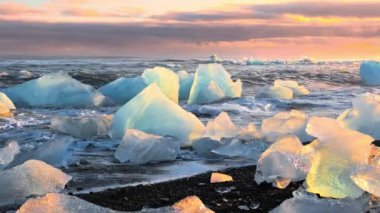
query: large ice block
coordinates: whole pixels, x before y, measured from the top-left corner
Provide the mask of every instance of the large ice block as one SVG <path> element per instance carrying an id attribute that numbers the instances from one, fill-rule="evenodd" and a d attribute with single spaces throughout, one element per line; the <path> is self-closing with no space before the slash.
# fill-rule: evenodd
<path id="1" fill-rule="evenodd" d="M 279 138 L 285 135 L 293 134 L 297 136 L 303 143 L 312 139 L 305 131 L 307 123 L 309 118 L 304 112 L 296 110 L 292 110 L 289 112 L 280 112 L 274 115 L 273 117 L 265 119 L 262 122 L 261 129 L 264 139 L 270 142 L 274 142 Z"/>
<path id="2" fill-rule="evenodd" d="M 200 64 L 197 69 L 195 74 L 194 81 L 192 85 L 188 102 L 190 104 L 206 104 L 228 99 L 241 97 L 242 91 L 242 83 L 239 78 L 235 83 L 232 79 L 231 76 L 224 68 L 221 64 L 212 63 L 214 64 Z"/>
<path id="3" fill-rule="evenodd" d="M 179 98 L 181 100 L 188 100 L 190 93 L 191 88 L 194 80 L 194 73 L 189 73 L 184 70 L 180 70 L 182 71 L 177 72 L 177 74 L 179 78 L 180 85 Z"/>
<path id="4" fill-rule="evenodd" d="M 68 134 L 74 137 L 79 138 L 85 139 L 98 136 L 106 136 L 109 130 L 111 123 L 112 119 L 112 115 L 108 115 L 102 114 L 104 115 L 96 115 L 81 117 L 53 117 L 51 121 L 51 128 L 56 131 L 61 133 Z"/>
<path id="5" fill-rule="evenodd" d="M 370 135 L 376 139 L 380 139 L 380 96 L 371 93 L 367 93 L 354 98 L 352 102 L 354 108 L 344 111 L 338 118 L 342 126 L 348 128 L 353 129 L 366 134 Z"/>
<path id="6" fill-rule="evenodd" d="M 17 142 L 15 141 L 13 141 L 9 143 L 4 147 L 0 149 L 0 170 L 1 170 L 10 163 L 14 160 L 15 156 L 19 154 L 20 152 L 20 148 Z"/>
<path id="7" fill-rule="evenodd" d="M 141 131 L 132 129 L 128 129 L 125 134 L 122 140 L 115 153 L 115 157 L 121 162 L 129 162 L 133 164 L 143 164 L 152 162 L 156 162 L 174 160 L 179 155 L 180 149 L 180 142 L 176 139 L 172 137 L 164 137 L 155 135 L 147 134 Z"/>
<path id="8" fill-rule="evenodd" d="M 130 78 L 126 78 L 122 77 L 115 80 L 99 88 L 99 91 L 105 96 L 109 98 L 114 102 L 118 104 L 124 104 L 130 100 L 143 90 L 147 85 L 146 84 L 141 76 L 136 76 L 138 77 Z"/>
<path id="9" fill-rule="evenodd" d="M 152 69 L 147 69 L 143 72 L 142 77 L 147 85 L 154 83 L 161 89 L 162 93 L 166 95 L 169 99 L 178 104 L 180 87 L 179 83 L 179 79 L 178 75 L 171 70 L 167 68 L 161 67 L 155 67 Z"/>
<path id="10" fill-rule="evenodd" d="M 23 204 L 18 210 L 17 213 L 77 213 L 116 213 L 116 211 L 99 206 L 96 205 L 83 200 L 77 197 L 63 194 L 51 193 L 45 194 L 45 196 L 33 199 L 30 199 Z"/>
<path id="11" fill-rule="evenodd" d="M 359 166 L 368 163 L 370 148 L 373 138 L 369 136 L 356 131 L 342 128 L 339 124 L 338 121 L 330 118 L 318 117 L 312 117 L 307 126 L 307 132 L 311 135 L 317 137 L 318 141 L 314 142 L 314 153 L 311 162 L 311 167 L 306 179 L 307 191 L 318 194 L 324 197 L 339 198 L 351 197 L 354 198 L 359 197 L 363 192 L 350 178 L 351 173 Z"/>
<path id="12" fill-rule="evenodd" d="M 360 67 L 360 74 L 361 80 L 365 85 L 369 85 L 373 86 L 380 85 L 380 63 L 375 61 L 366 61 L 362 63 Z"/>
<path id="13" fill-rule="evenodd" d="M 8 205 L 17 204 L 25 200 L 27 197 L 35 195 L 42 195 L 51 192 L 58 192 L 62 190 L 71 178 L 69 175 L 67 175 L 60 170 L 53 167 L 41 161 L 35 160 L 29 160 L 23 164 L 14 168 L 0 172 L 0 205 Z"/>
<path id="14" fill-rule="evenodd" d="M 37 79 L 28 81 L 24 83 L 5 89 L 4 91 L 16 106 L 29 107 L 92 107 L 102 105 L 105 101 L 105 97 L 102 95 L 91 86 L 83 84 L 77 80 L 74 79 L 67 74 L 62 72 L 47 74 Z"/>
<path id="15" fill-rule="evenodd" d="M 202 134 L 204 126 L 200 120 L 194 115 L 186 111 L 165 96 L 161 91 L 157 85 L 154 83 L 150 85 L 139 94 L 119 109 L 114 116 L 111 125 L 110 136 L 115 139 L 121 139 L 124 135 L 127 129 L 137 129 L 152 134 L 164 136 L 171 136 L 175 137 L 181 141 L 182 146 L 190 146 L 192 140 Z"/>

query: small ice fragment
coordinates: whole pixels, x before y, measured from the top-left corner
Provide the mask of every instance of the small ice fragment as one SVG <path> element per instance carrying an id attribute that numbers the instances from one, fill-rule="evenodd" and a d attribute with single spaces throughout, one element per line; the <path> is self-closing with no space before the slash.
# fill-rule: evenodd
<path id="1" fill-rule="evenodd" d="M 210 57 L 210 62 L 213 63 L 217 63 L 222 61 L 222 59 L 220 59 L 218 55 L 214 54 L 213 53 Z"/>
<path id="2" fill-rule="evenodd" d="M 53 117 L 51 121 L 51 128 L 56 131 L 61 133 L 68 134 L 76 138 L 80 138 L 85 139 L 98 136 L 106 136 L 109 130 L 111 123 L 112 119 L 112 115 L 91 115 L 93 116 L 79 117 Z"/>
<path id="3" fill-rule="evenodd" d="M 228 138 L 233 137 L 238 134 L 240 129 L 234 124 L 229 116 L 226 112 L 222 112 L 214 119 L 209 121 L 206 126 L 204 132 L 203 137 L 208 137 L 212 138 L 216 140 L 219 140 L 224 137 L 224 138 Z"/>
<path id="4" fill-rule="evenodd" d="M 115 80 L 99 88 L 99 91 L 105 96 L 109 98 L 113 101 L 118 104 L 124 104 L 130 100 L 143 90 L 147 85 L 146 84 L 141 76 L 136 76 L 138 77 L 130 78 L 126 78 L 122 77 Z"/>
<path id="5" fill-rule="evenodd" d="M 211 213 L 215 212 L 211 210 L 206 207 L 200 199 L 196 196 L 191 196 L 187 197 L 174 204 L 172 207 L 175 211 L 177 213 Z"/>
<path id="6" fill-rule="evenodd" d="M 62 194 L 53 193 L 49 193 L 45 195 L 45 196 L 33 199 L 30 199 L 23 204 L 17 211 L 17 213 L 50 213 L 54 212 L 55 213 L 87 213 L 91 212 L 94 213 L 116 213 L 116 211 L 99 206 L 80 199 L 76 197 Z"/>
<path id="7" fill-rule="evenodd" d="M 360 67 L 360 74 L 361 80 L 365 85 L 369 85 L 373 86 L 380 85 L 380 63 L 375 61 L 366 61 L 362 63 Z"/>
<path id="8" fill-rule="evenodd" d="M 9 98 L 7 95 L 1 92 L 0 93 L 0 105 L 2 105 L 10 110 L 15 110 L 16 108 L 14 104 Z"/>
<path id="9" fill-rule="evenodd" d="M 274 82 L 274 86 L 286 87 L 292 90 L 293 92 L 293 96 L 299 96 L 308 95 L 310 93 L 308 89 L 303 86 L 300 86 L 298 82 L 290 80 L 275 80 Z"/>
<path id="10" fill-rule="evenodd" d="M 8 170 L 2 171 L 0 173 L 0 205 L 7 205 L 18 204 L 24 201 L 27 197 L 35 195 L 42 195 L 51 192 L 58 192 L 62 190 L 71 178 L 69 175 L 67 175 L 60 170 L 49 165 L 41 161 L 35 160 L 29 160 L 23 164 Z"/>
<path id="11" fill-rule="evenodd" d="M 13 141 L 11 142 L 3 148 L 0 149 L 0 170 L 1 170 L 6 166 L 13 161 L 16 155 L 20 153 L 20 148 L 17 142 L 15 141 Z"/>
<path id="12" fill-rule="evenodd" d="M 188 100 L 190 93 L 191 88 L 194 80 L 194 73 L 189 73 L 184 70 L 180 70 L 182 71 L 177 72 L 177 74 L 179 78 L 180 85 L 179 98 L 181 100 Z"/>
<path id="13" fill-rule="evenodd" d="M 162 137 L 160 136 L 147 134 L 141 131 L 132 129 L 128 129 L 125 134 L 122 140 L 115 153 L 115 157 L 121 162 L 129 162 L 133 164 L 143 164 L 151 162 L 157 162 L 164 161 L 173 160 L 179 155 L 180 147 L 180 143 L 177 139 L 170 137 Z"/>
<path id="14" fill-rule="evenodd" d="M 224 68 L 221 64 L 200 64 L 197 69 L 195 74 L 194 81 L 192 85 L 188 102 L 190 104 L 206 104 L 228 99 L 237 98 L 241 97 L 242 91 L 242 83 L 239 78 L 235 83 L 232 79 L 231 76 Z"/>
<path id="15" fill-rule="evenodd" d="M 263 94 L 263 96 L 271 98 L 282 99 L 293 99 L 293 92 L 290 88 L 282 86 L 270 86 Z"/>
<path id="16" fill-rule="evenodd" d="M 380 197 L 380 166 L 365 166 L 360 168 L 356 171 L 350 176 L 357 186 L 358 186 L 362 189 L 378 197 Z"/>
<path id="17" fill-rule="evenodd" d="M 145 84 L 149 85 L 150 84 L 155 83 L 166 96 L 175 103 L 178 103 L 179 97 L 179 88 L 180 88 L 178 75 L 171 70 L 167 68 L 161 67 L 155 67 L 152 69 L 146 69 L 141 76 L 144 80 Z"/>
<path id="18" fill-rule="evenodd" d="M 210 183 L 214 183 L 227 182 L 233 181 L 233 178 L 231 176 L 221 173 L 214 172 L 211 174 Z"/>
<path id="19" fill-rule="evenodd" d="M 110 136 L 114 139 L 120 139 L 124 136 L 126 129 L 137 129 L 146 133 L 164 136 L 171 136 L 180 140 L 182 146 L 187 146 L 191 145 L 191 141 L 201 135 L 204 129 L 204 125 L 202 123 L 196 116 L 191 113 L 186 111 L 165 96 L 154 82 L 146 88 L 140 93 L 117 111 L 113 118 L 110 132 Z"/>

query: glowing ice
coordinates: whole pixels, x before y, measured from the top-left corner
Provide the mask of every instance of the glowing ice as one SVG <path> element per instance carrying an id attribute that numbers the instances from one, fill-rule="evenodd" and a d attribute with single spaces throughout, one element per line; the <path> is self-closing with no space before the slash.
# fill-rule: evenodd
<path id="1" fill-rule="evenodd" d="M 45 195 L 45 196 L 33 199 L 30 199 L 26 202 L 18 209 L 17 213 L 49 213 L 53 212 L 58 213 L 86 213 L 90 212 L 97 213 L 112 213 L 117 212 L 100 206 L 99 206 L 80 199 L 76 197 L 62 194 L 53 193 L 49 193 Z"/>
<path id="2" fill-rule="evenodd" d="M 180 84 L 179 99 L 182 100 L 186 100 L 189 98 L 190 92 L 194 79 L 194 74 L 192 73 L 188 73 L 184 70 L 177 72 L 177 74 L 179 77 Z"/>
<path id="3" fill-rule="evenodd" d="M 13 103 L 8 97 L 7 95 L 1 92 L 0 93 L 0 117 L 7 117 L 12 116 L 12 114 L 11 110 L 15 110 L 16 108 Z"/>
<path id="4" fill-rule="evenodd" d="M 275 80 L 274 82 L 274 86 L 282 87 L 286 87 L 292 90 L 293 92 L 293 96 L 297 96 L 308 95 L 310 93 L 308 89 L 303 86 L 300 86 L 298 83 L 298 82 L 290 80 Z"/>
<path id="5" fill-rule="evenodd" d="M 221 173 L 214 172 L 211 174 L 210 183 L 214 183 L 227 182 L 233 181 L 233 178 L 231 176 Z"/>
<path id="6" fill-rule="evenodd" d="M 296 110 L 292 110 L 289 112 L 280 112 L 270 118 L 264 119 L 262 123 L 261 129 L 263 136 L 267 141 L 272 142 L 276 141 L 279 138 L 285 135 L 294 134 L 303 142 L 309 141 L 311 138 L 305 131 L 308 120 L 309 119 L 307 115 L 301 111 Z"/>
<path id="7" fill-rule="evenodd" d="M 374 138 L 353 130 L 344 129 L 339 125 L 338 121 L 330 118 L 318 117 L 312 117 L 309 121 L 307 128 L 309 134 L 318 138 L 314 146 L 314 153 L 311 162 L 311 167 L 306 179 L 307 191 L 319 194 L 324 197 L 341 198 L 350 197 L 355 198 L 360 196 L 364 192 L 350 179 L 350 175 L 356 167 L 368 163 L 370 149 L 370 145 Z"/>
<path id="8" fill-rule="evenodd" d="M 156 83 L 159 88 L 161 89 L 162 93 L 166 95 L 169 99 L 176 103 L 178 103 L 179 97 L 179 88 L 180 88 L 178 75 L 171 70 L 163 67 L 156 67 L 152 69 L 147 69 L 143 72 L 142 77 L 143 78 L 145 83 L 148 85 L 152 83 Z"/>
<path id="9" fill-rule="evenodd" d="M 224 137 L 227 138 L 233 137 L 239 133 L 239 127 L 234 124 L 229 116 L 226 112 L 222 112 L 214 119 L 209 121 L 206 126 L 203 135 L 203 137 L 208 137 L 212 138 L 216 140 L 219 140 Z"/>
<path id="10" fill-rule="evenodd" d="M 115 157 L 121 162 L 129 162 L 133 164 L 142 164 L 152 162 L 158 162 L 163 161 L 174 160 L 179 154 L 180 148 L 180 144 L 178 140 L 172 137 L 163 137 L 155 135 L 147 134 L 141 131 L 132 129 L 128 129 L 125 134 L 120 144 L 115 153 Z"/>
<path id="11" fill-rule="evenodd" d="M 255 176 L 255 181 L 259 184 L 263 182 L 273 183 L 276 187 L 280 188 L 284 188 L 292 181 L 297 181 L 304 180 L 309 169 L 309 163 L 307 157 L 302 154 L 303 150 L 303 146 L 297 137 L 293 135 L 285 136 L 274 143 L 263 153 L 258 161 Z"/>
<path id="12" fill-rule="evenodd" d="M 92 107 L 102 105 L 106 98 L 98 92 L 93 87 L 84 84 L 74 79 L 67 74 L 62 72 L 47 74 L 37 79 L 26 82 L 4 90 L 4 91 L 16 106 L 31 107 Z"/>
<path id="13" fill-rule="evenodd" d="M 0 149 L 0 170 L 6 166 L 13 161 L 15 156 L 20 153 L 20 148 L 17 142 L 15 141 L 13 141 L 3 148 Z"/>
<path id="14" fill-rule="evenodd" d="M 351 175 L 351 178 L 355 183 L 358 186 L 362 189 L 378 197 L 380 197 L 380 166 L 365 166 L 363 167 L 362 167 L 356 171 Z"/>
<path id="15" fill-rule="evenodd" d="M 380 96 L 369 93 L 364 94 L 353 99 L 353 108 L 345 111 L 338 118 L 338 119 L 343 127 L 350 128 L 369 135 L 377 139 L 380 139 Z"/>
<path id="16" fill-rule="evenodd" d="M 166 97 L 161 91 L 155 83 L 150 85 L 139 94 L 119 109 L 116 113 L 113 118 L 110 132 L 110 136 L 115 139 L 121 139 L 124 135 L 127 129 L 137 129 L 150 134 L 165 136 L 173 136 L 181 141 L 182 146 L 190 146 L 192 140 L 202 134 L 204 126 L 200 120 L 194 115 L 186 111 Z"/>
<path id="17" fill-rule="evenodd" d="M 112 119 L 112 115 L 91 115 L 93 116 L 79 117 L 56 117 L 52 118 L 51 123 L 51 127 L 52 129 L 61 133 L 68 134 L 74 137 L 84 139 L 99 136 L 106 136 L 109 130 L 111 123 Z"/>
<path id="18" fill-rule="evenodd" d="M 175 211 L 177 213 L 213 213 L 213 211 L 207 208 L 200 199 L 196 196 L 189 196 L 174 204 L 172 207 Z"/>
<path id="19" fill-rule="evenodd" d="M 363 62 L 360 67 L 360 72 L 361 80 L 364 84 L 369 85 L 380 85 L 380 63 L 375 61 L 365 61 L 367 62 Z"/>
<path id="20" fill-rule="evenodd" d="M 242 91 L 242 83 L 240 79 L 235 82 L 231 79 L 231 75 L 227 72 L 221 64 L 200 64 L 197 69 L 195 75 L 188 102 L 190 104 L 204 104 L 211 103 L 227 99 L 236 98 L 241 97 Z"/>
<path id="21" fill-rule="evenodd" d="M 118 104 L 124 104 L 130 100 L 143 90 L 147 85 L 145 84 L 144 79 L 140 76 L 132 78 L 126 78 L 122 77 L 115 80 L 99 88 L 99 90 L 104 96 L 108 97 L 113 101 Z"/>
<path id="22" fill-rule="evenodd" d="M 49 192 L 57 192 L 62 190 L 71 178 L 60 170 L 53 167 L 41 161 L 35 160 L 29 160 L 23 164 L 14 168 L 0 172 L 0 205 L 7 205 L 16 204 L 26 199 L 27 197 L 35 195 L 41 195 L 45 194 Z"/>
<path id="23" fill-rule="evenodd" d="M 263 95 L 267 97 L 279 99 L 293 99 L 293 92 L 290 88 L 281 86 L 272 86 L 268 88 L 267 91 L 265 91 Z"/>

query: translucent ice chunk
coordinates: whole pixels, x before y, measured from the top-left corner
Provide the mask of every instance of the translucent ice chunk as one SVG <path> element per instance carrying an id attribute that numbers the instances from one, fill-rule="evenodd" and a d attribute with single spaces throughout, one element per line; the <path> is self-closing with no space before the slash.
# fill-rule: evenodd
<path id="1" fill-rule="evenodd" d="M 177 74 L 179 78 L 180 84 L 179 99 L 182 100 L 186 100 L 189 98 L 190 92 L 194 79 L 194 75 L 193 73 L 189 73 L 184 70 L 177 72 Z"/>
<path id="2" fill-rule="evenodd" d="M 305 142 L 311 140 L 311 138 L 305 131 L 308 120 L 309 119 L 307 115 L 301 111 L 296 110 L 292 110 L 289 112 L 282 112 L 278 113 L 272 117 L 263 120 L 262 124 L 261 129 L 264 139 L 270 142 L 276 141 L 279 138 L 285 135 L 293 134 L 297 136 L 302 142 Z"/>
<path id="3" fill-rule="evenodd" d="M 233 178 L 231 176 L 221 173 L 214 172 L 211 174 L 210 183 L 214 183 L 227 182 L 233 181 Z"/>
<path id="4" fill-rule="evenodd" d="M 199 65 L 196 71 L 188 102 L 190 104 L 205 104 L 223 100 L 227 99 L 236 98 L 240 97 L 242 93 L 242 83 L 239 79 L 235 82 L 231 79 L 231 75 L 227 72 L 221 64 L 217 64 L 203 64 Z"/>
<path id="5" fill-rule="evenodd" d="M 152 69 L 147 69 L 143 72 L 142 77 L 143 78 L 145 83 L 148 85 L 152 83 L 156 83 L 159 88 L 161 89 L 162 93 L 166 95 L 169 99 L 176 103 L 178 103 L 179 97 L 179 78 L 176 73 L 175 74 L 172 70 L 162 67 L 156 67 Z"/>
<path id="6" fill-rule="evenodd" d="M 175 211 L 177 213 L 213 213 L 213 211 L 207 208 L 200 199 L 196 196 L 189 196 L 174 204 L 172 207 Z"/>
<path id="7" fill-rule="evenodd" d="M 255 176 L 255 181 L 259 184 L 263 182 L 274 183 L 275 186 L 282 186 L 279 188 L 284 188 L 292 181 L 297 181 L 304 180 L 309 169 L 309 161 L 307 157 L 303 155 L 303 146 L 297 137 L 293 135 L 288 135 L 290 136 L 285 136 L 279 139 L 274 143 L 263 153 L 258 161 Z"/>
<path id="8" fill-rule="evenodd" d="M 52 118 L 51 123 L 51 127 L 52 129 L 61 133 L 68 134 L 74 137 L 84 139 L 99 136 L 104 136 L 108 133 L 111 123 L 112 119 L 112 115 L 91 115 L 93 116 L 79 117 L 56 117 Z"/>
<path id="9" fill-rule="evenodd" d="M 0 93 L 0 105 L 2 105 L 10 110 L 15 110 L 16 108 L 11 100 L 9 99 L 7 95 L 1 92 Z"/>
<path id="10" fill-rule="evenodd" d="M 6 146 L 5 147 L 0 149 L 0 170 L 1 170 L 6 166 L 13 161 L 15 156 L 20 153 L 20 148 L 17 142 L 16 141 L 12 141 Z"/>
<path id="11" fill-rule="evenodd" d="M 206 126 L 203 135 L 203 137 L 208 137 L 212 138 L 216 140 L 219 140 L 224 137 L 226 138 L 233 137 L 238 134 L 239 134 L 240 128 L 234 124 L 229 116 L 226 112 L 222 112 L 214 119 L 209 121 Z"/>
<path id="12" fill-rule="evenodd" d="M 45 194 L 49 192 L 57 192 L 63 189 L 71 177 L 67 175 L 60 170 L 53 167 L 41 161 L 35 160 L 29 160 L 23 164 L 14 168 L 0 172 L 0 205 L 6 205 L 17 204 L 23 201 L 28 197 L 34 195 L 41 195 Z"/>
<path id="13" fill-rule="evenodd" d="M 282 99 L 293 99 L 293 90 L 287 87 L 281 86 L 270 86 L 265 92 L 264 90 L 263 96 L 271 98 Z"/>
<path id="14" fill-rule="evenodd" d="M 311 167 L 306 179 L 307 191 L 319 194 L 324 197 L 341 198 L 350 197 L 355 198 L 360 196 L 363 192 L 350 178 L 351 173 L 359 166 L 368 163 L 370 149 L 370 145 L 374 138 L 353 130 L 344 129 L 339 125 L 338 121 L 330 118 L 318 117 L 312 117 L 309 122 L 307 128 L 308 133 L 318 138 L 318 142 L 313 142 L 315 150 L 311 162 Z"/>
<path id="15" fill-rule="evenodd" d="M 128 129 L 125 134 L 120 144 L 115 153 L 115 157 L 122 162 L 129 162 L 133 164 L 142 164 L 152 162 L 158 162 L 163 161 L 174 160 L 179 154 L 180 148 L 180 144 L 178 140 L 174 138 L 170 137 L 162 137 L 160 136 L 147 134 L 141 131 L 132 129 Z"/>
<path id="16" fill-rule="evenodd" d="M 377 139 L 380 139 L 380 96 L 369 93 L 364 94 L 353 99 L 353 108 L 342 113 L 338 118 L 338 119 L 343 127 L 350 128 L 372 136 Z"/>
<path id="17" fill-rule="evenodd" d="M 351 178 L 355 183 L 358 186 L 362 189 L 378 197 L 380 197 L 380 166 L 364 166 L 352 173 Z"/>
<path id="18" fill-rule="evenodd" d="M 49 193 L 45 195 L 45 196 L 33 199 L 30 199 L 26 202 L 18 209 L 17 213 L 53 213 L 51 212 L 58 213 L 90 213 L 88 212 L 97 213 L 116 213 L 116 211 L 99 206 L 80 199 L 76 197 L 62 194 L 53 193 Z"/>
<path id="19" fill-rule="evenodd" d="M 140 76 L 132 78 L 126 78 L 122 77 L 115 80 L 101 87 L 99 90 L 104 96 L 108 97 L 113 101 L 118 104 L 124 104 L 130 100 L 143 90 L 147 85 L 145 84 L 144 79 Z"/>
<path id="20" fill-rule="evenodd" d="M 186 111 L 166 97 L 161 91 L 155 83 L 150 85 L 139 94 L 119 109 L 116 113 L 113 118 L 110 132 L 110 136 L 115 139 L 121 139 L 127 129 L 137 129 L 152 134 L 164 136 L 172 136 L 179 139 L 184 147 L 191 145 L 191 141 L 201 135 L 204 129 L 204 126 L 200 120 L 194 115 Z"/>
<path id="21" fill-rule="evenodd" d="M 363 62 L 360 67 L 360 73 L 361 81 L 366 85 L 380 85 L 380 63 L 375 61 L 365 61 L 367 62 Z"/>
<path id="22" fill-rule="evenodd" d="M 31 107 L 92 107 L 102 105 L 106 98 L 98 92 L 93 87 L 84 84 L 74 79 L 67 74 L 62 72 L 47 74 L 37 79 L 29 81 L 4 90 L 4 91 L 16 106 Z"/>
<path id="23" fill-rule="evenodd" d="M 303 86 L 300 86 L 298 83 L 298 82 L 290 80 L 275 80 L 274 82 L 274 86 L 286 87 L 292 90 L 293 92 L 293 96 L 297 96 L 308 95 L 310 93 L 308 89 Z"/>

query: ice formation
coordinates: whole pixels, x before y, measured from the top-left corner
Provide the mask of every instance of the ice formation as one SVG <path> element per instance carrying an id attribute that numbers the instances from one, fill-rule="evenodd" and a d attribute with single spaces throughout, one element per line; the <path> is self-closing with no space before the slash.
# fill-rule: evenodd
<path id="1" fill-rule="evenodd" d="M 20 152 L 20 148 L 17 142 L 15 141 L 13 141 L 9 143 L 4 147 L 0 149 L 0 170 L 1 170 L 10 163 L 14 160 L 15 156 L 19 154 Z"/>
<path id="2" fill-rule="evenodd" d="M 147 85 L 154 83 L 161 89 L 162 93 L 166 95 L 169 99 L 178 104 L 180 87 L 179 83 L 179 79 L 178 75 L 171 70 L 163 67 L 156 67 L 152 69 L 147 69 L 143 72 L 142 77 Z"/>
<path id="3" fill-rule="evenodd" d="M 242 83 L 239 78 L 235 83 L 232 79 L 231 76 L 224 68 L 221 64 L 200 64 L 197 69 L 194 77 L 194 81 L 192 85 L 188 102 L 190 104 L 206 104 L 221 101 L 227 99 L 237 98 L 241 97 L 242 91 Z"/>
<path id="4" fill-rule="evenodd" d="M 196 196 L 190 196 L 183 199 L 173 205 L 172 207 L 175 211 L 177 213 L 213 213 L 213 211 L 207 208 L 200 199 Z"/>
<path id="5" fill-rule="evenodd" d="M 23 164 L 14 168 L 0 172 L 0 205 L 10 205 L 19 203 L 26 199 L 27 197 L 35 195 L 41 195 L 45 194 L 49 192 L 57 192 L 63 189 L 71 177 L 67 175 L 60 170 L 53 167 L 41 161 L 35 160 L 29 160 Z"/>
<path id="6" fill-rule="evenodd" d="M 298 83 L 298 82 L 290 80 L 275 80 L 274 83 L 275 88 L 277 86 L 282 87 L 286 87 L 292 90 L 293 94 L 293 96 L 297 96 L 308 95 L 310 93 L 308 89 L 303 86 L 300 86 Z"/>
<path id="7" fill-rule="evenodd" d="M 31 107 L 88 107 L 99 106 L 105 102 L 105 97 L 98 92 L 93 87 L 84 84 L 74 79 L 67 74 L 62 72 L 56 72 L 58 73 L 47 74 L 37 79 L 28 81 L 24 83 L 5 89 L 4 91 L 16 106 Z"/>
<path id="8" fill-rule="evenodd" d="M 217 63 L 222 61 L 221 57 L 220 59 L 218 55 L 214 54 L 213 53 L 210 57 L 210 62 L 213 63 Z"/>
<path id="9" fill-rule="evenodd" d="M 0 93 L 0 117 L 7 117 L 12 116 L 11 110 L 15 110 L 16 109 L 13 103 L 8 97 L 7 95 L 1 92 Z"/>
<path id="10" fill-rule="evenodd" d="M 76 197 L 63 194 L 51 193 L 45 194 L 45 196 L 33 199 L 30 199 L 23 204 L 18 210 L 17 213 L 50 213 L 54 212 L 55 213 L 87 213 L 91 212 L 94 213 L 116 213 L 116 211 L 99 206 L 96 205 L 83 200 Z"/>
<path id="11" fill-rule="evenodd" d="M 147 134 L 141 131 L 132 129 L 128 129 L 125 134 L 122 140 L 115 153 L 115 157 L 121 162 L 129 162 L 133 164 L 142 164 L 146 163 L 173 160 L 179 155 L 180 149 L 180 142 L 176 139 L 172 137 L 163 137 L 155 135 Z"/>
<path id="12" fill-rule="evenodd" d="M 110 136 L 115 139 L 121 139 L 124 135 L 127 129 L 137 129 L 150 134 L 175 137 L 181 141 L 182 146 L 190 146 L 192 140 L 202 134 L 204 126 L 200 120 L 194 115 L 186 111 L 165 96 L 154 82 L 150 85 L 139 94 L 119 109 L 114 116 L 111 125 Z"/>
<path id="13" fill-rule="evenodd" d="M 353 130 L 345 129 L 340 126 L 338 121 L 330 118 L 320 117 L 311 117 L 307 126 L 307 132 L 311 135 L 319 139 L 314 142 L 314 153 L 311 162 L 311 166 L 308 174 L 306 180 L 307 191 L 318 194 L 324 197 L 339 198 L 351 197 L 354 198 L 359 197 L 363 192 L 350 178 L 351 173 L 359 166 L 367 164 L 368 162 L 370 151 L 370 145 L 374 139 L 369 136 Z"/>
<path id="14" fill-rule="evenodd" d="M 368 201 L 368 197 L 361 197 L 357 199 L 341 199 L 341 200 L 325 198 L 322 199 L 317 197 L 316 195 L 299 192 L 297 191 L 293 192 L 294 197 L 286 200 L 282 202 L 279 206 L 269 212 L 272 213 L 302 213 L 306 212 L 311 213 L 352 213 L 365 212 Z"/>
<path id="15" fill-rule="evenodd" d="M 188 100 L 190 93 L 191 88 L 194 80 L 194 75 L 193 73 L 189 73 L 184 70 L 177 72 L 177 76 L 178 74 L 180 84 L 179 97 L 180 100 Z"/>
<path id="16" fill-rule="evenodd" d="M 293 92 L 290 88 L 281 86 L 271 86 L 264 92 L 263 96 L 270 97 L 270 98 L 283 99 L 293 99 Z"/>
<path id="17" fill-rule="evenodd" d="M 265 65 L 265 62 L 264 61 L 256 60 L 251 58 L 245 61 L 246 65 L 250 66 L 253 65 Z"/>
<path id="18" fill-rule="evenodd" d="M 258 161 L 255 176 L 255 181 L 259 184 L 263 182 L 273 183 L 276 187 L 280 188 L 284 188 L 292 181 L 297 181 L 304 180 L 309 169 L 309 161 L 307 157 L 303 155 L 303 146 L 297 137 L 293 135 L 288 135 L 290 136 L 285 136 L 279 139 L 274 143 L 263 153 Z"/>
<path id="19" fill-rule="evenodd" d="M 147 85 L 146 84 L 141 76 L 137 76 L 139 77 L 130 78 L 126 78 L 122 77 L 115 80 L 99 88 L 99 91 L 105 96 L 109 98 L 114 102 L 118 104 L 124 104 L 130 100 L 143 90 Z"/>
<path id="20" fill-rule="evenodd" d="M 296 135 L 303 143 L 312 139 L 305 131 L 307 123 L 309 118 L 304 112 L 296 110 L 292 110 L 289 112 L 280 112 L 274 115 L 273 117 L 262 120 L 261 131 L 263 135 L 264 139 L 270 142 L 274 142 L 275 141 L 282 136 L 291 134 Z"/>
<path id="21" fill-rule="evenodd" d="M 354 98 L 352 102 L 354 108 L 344 111 L 338 118 L 342 126 L 348 128 L 353 129 L 366 134 L 370 135 L 376 139 L 380 139 L 380 96 L 371 93 L 367 93 Z"/>
<path id="22" fill-rule="evenodd" d="M 358 186 L 362 189 L 378 197 L 380 197 L 380 166 L 364 166 L 359 168 L 359 169 L 352 173 L 351 178 L 357 186 Z"/>
<path id="23" fill-rule="evenodd" d="M 70 157 L 71 157 L 71 153 L 69 149 L 73 142 L 72 138 L 68 137 L 64 137 L 56 140 L 46 142 L 42 145 L 34 149 L 29 151 L 25 151 L 15 157 L 14 160 L 5 168 L 10 168 L 21 164 L 29 160 L 33 159 L 43 161 L 51 165 L 59 167 L 60 166 L 66 166 Z"/>
<path id="24" fill-rule="evenodd" d="M 221 173 L 214 172 L 211 174 L 210 183 L 214 183 L 227 182 L 233 181 L 233 178 L 231 176 Z"/>
<path id="25" fill-rule="evenodd" d="M 51 128 L 56 131 L 61 133 L 68 134 L 76 138 L 80 138 L 85 139 L 98 136 L 106 136 L 109 130 L 111 123 L 112 119 L 112 115 L 91 115 L 93 116 L 77 117 L 56 117 L 52 118 L 51 123 Z"/>
<path id="26" fill-rule="evenodd" d="M 365 61 L 367 62 L 363 62 L 360 67 L 360 73 L 361 81 L 366 85 L 372 85 L 370 86 L 380 85 L 380 63 L 375 61 Z"/>

